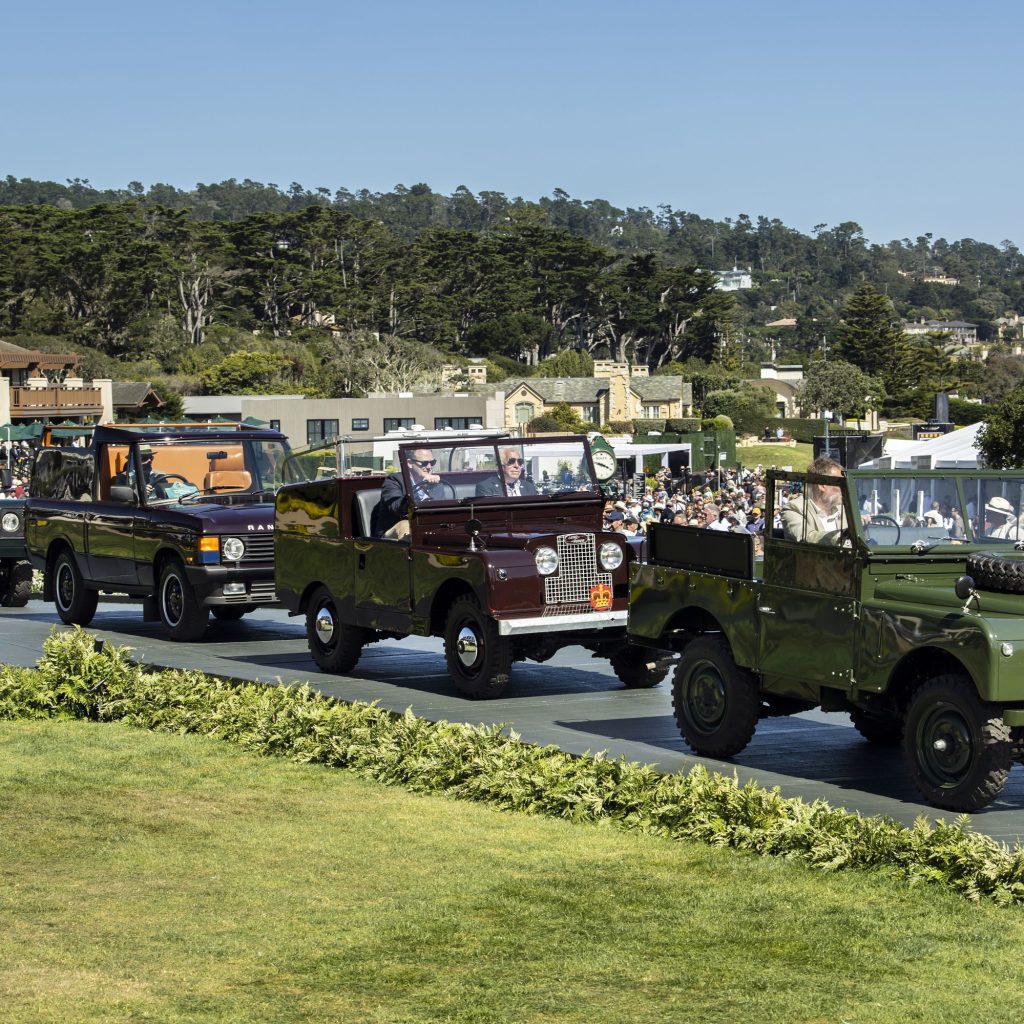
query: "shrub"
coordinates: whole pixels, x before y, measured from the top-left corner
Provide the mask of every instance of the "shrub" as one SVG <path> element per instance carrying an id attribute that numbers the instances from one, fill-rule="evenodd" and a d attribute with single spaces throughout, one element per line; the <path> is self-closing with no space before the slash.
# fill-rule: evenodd
<path id="1" fill-rule="evenodd" d="M 666 421 L 666 433 L 683 434 L 698 432 L 701 428 L 701 420 L 698 418 L 671 418 Z"/>
<path id="2" fill-rule="evenodd" d="M 666 420 L 661 418 L 638 418 L 633 421 L 634 431 L 639 434 L 649 434 L 653 431 L 660 433 L 664 433 L 666 429 Z"/>
<path id="3" fill-rule="evenodd" d="M 55 629 L 47 640 L 38 670 L 0 669 L 0 717 L 76 716 L 123 722 L 161 731 L 198 733 L 235 743 L 254 753 L 348 769 L 386 784 L 490 803 L 504 809 L 544 814 L 577 822 L 608 823 L 640 832 L 796 859 L 821 870 L 883 869 L 911 884 L 938 884 L 973 900 L 984 897 L 1005 905 L 1024 905 L 1024 853 L 968 829 L 966 817 L 954 823 L 918 821 L 909 829 L 890 819 L 852 814 L 819 801 L 812 804 L 711 772 L 699 764 L 685 774 L 662 775 L 649 766 L 598 755 L 571 756 L 553 747 L 531 746 L 500 727 L 425 721 L 411 713 L 393 714 L 374 704 L 334 702 L 303 687 L 233 684 L 188 669 L 148 673 L 128 660 L 129 649 L 96 644 L 82 629 L 61 633 Z"/>

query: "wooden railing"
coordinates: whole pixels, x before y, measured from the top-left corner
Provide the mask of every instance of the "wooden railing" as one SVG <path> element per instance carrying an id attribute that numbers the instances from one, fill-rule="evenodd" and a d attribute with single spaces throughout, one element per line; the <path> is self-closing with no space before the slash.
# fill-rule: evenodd
<path id="1" fill-rule="evenodd" d="M 98 415 L 102 413 L 102 401 L 100 388 L 84 388 L 70 389 L 54 387 L 41 388 L 13 387 L 10 391 L 10 407 L 12 419 L 59 415 Z"/>

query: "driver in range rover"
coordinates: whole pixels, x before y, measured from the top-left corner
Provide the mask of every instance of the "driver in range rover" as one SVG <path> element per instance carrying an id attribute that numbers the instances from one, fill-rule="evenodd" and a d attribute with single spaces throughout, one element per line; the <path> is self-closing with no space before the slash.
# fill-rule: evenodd
<path id="1" fill-rule="evenodd" d="M 143 483 L 146 496 L 151 498 L 164 496 L 163 489 L 164 478 L 163 474 L 154 471 L 153 464 L 154 455 L 152 447 L 146 443 L 139 447 L 142 466 Z"/>

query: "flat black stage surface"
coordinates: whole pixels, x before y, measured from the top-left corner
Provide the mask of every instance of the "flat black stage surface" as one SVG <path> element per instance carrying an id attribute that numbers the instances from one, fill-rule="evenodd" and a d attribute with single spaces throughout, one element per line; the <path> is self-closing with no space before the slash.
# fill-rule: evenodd
<path id="1" fill-rule="evenodd" d="M 672 719 L 668 684 L 636 692 L 624 689 L 604 663 L 578 648 L 570 648 L 544 664 L 524 663 L 515 665 L 512 684 L 503 699 L 479 703 L 455 695 L 448 680 L 440 640 L 413 638 L 367 646 L 356 670 L 349 677 L 332 677 L 318 671 L 307 651 L 303 621 L 278 610 L 258 611 L 233 624 L 211 621 L 205 640 L 189 645 L 165 640 L 158 624 L 143 624 L 140 605 L 103 603 L 88 631 L 115 644 L 134 648 L 136 658 L 150 665 L 199 669 L 215 675 L 269 682 L 308 682 L 320 692 L 343 699 L 374 700 L 395 711 L 411 707 L 416 714 L 432 719 L 507 724 L 528 742 L 554 745 L 573 753 L 606 751 L 674 773 L 701 761 L 714 770 L 782 789 L 783 795 L 822 800 L 867 815 L 884 814 L 910 825 L 918 816 L 939 817 L 937 810 L 918 803 L 916 791 L 907 780 L 899 751 L 875 747 L 860 739 L 845 714 L 811 713 L 763 721 L 748 749 L 727 763 L 689 755 Z M 58 620 L 51 606 L 34 600 L 24 609 L 0 609 L 0 662 L 35 666 L 41 654 L 42 642 Z M 971 817 L 973 828 L 1011 844 L 1024 836 L 1024 766 L 1016 766 L 999 801 Z"/>

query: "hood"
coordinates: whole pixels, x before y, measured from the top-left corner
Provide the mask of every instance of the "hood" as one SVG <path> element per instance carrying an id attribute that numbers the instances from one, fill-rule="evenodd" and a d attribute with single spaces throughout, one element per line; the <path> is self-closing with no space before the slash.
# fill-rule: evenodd
<path id="1" fill-rule="evenodd" d="M 275 508 L 273 504 L 265 503 L 243 505 L 203 504 L 192 504 L 172 506 L 164 509 L 167 521 L 176 521 L 196 527 L 205 533 L 235 532 L 240 534 L 249 533 L 273 533 Z"/>

